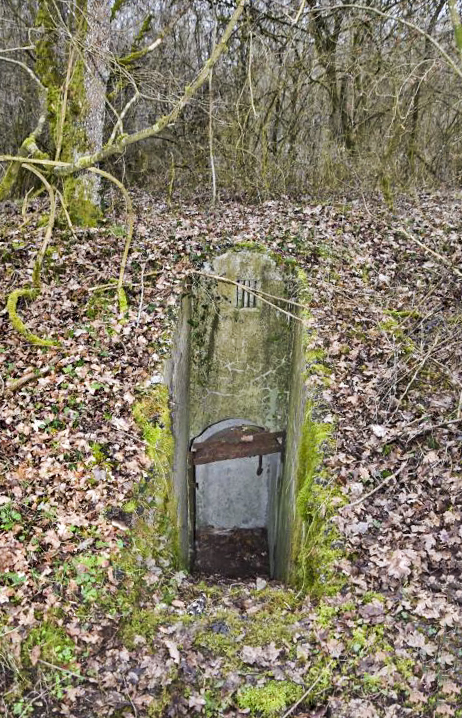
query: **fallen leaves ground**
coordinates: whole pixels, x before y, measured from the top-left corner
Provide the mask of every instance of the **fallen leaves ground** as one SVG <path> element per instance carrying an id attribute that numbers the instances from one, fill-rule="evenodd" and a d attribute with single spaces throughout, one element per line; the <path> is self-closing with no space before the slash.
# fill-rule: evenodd
<path id="1" fill-rule="evenodd" d="M 153 197 L 135 192 L 137 220 L 127 275 L 130 310 L 126 322 L 117 315 L 113 291 L 91 289 L 114 280 L 123 248 L 124 215 L 109 195 L 105 221 L 99 230 L 56 230 L 44 267 L 44 287 L 40 299 L 19 308 L 31 331 L 60 338 L 62 348 L 45 350 L 27 345 L 11 327 L 5 309 L 0 313 L 0 520 L 1 538 L 0 709 L 6 716 L 182 716 L 282 715 L 294 705 L 292 716 L 381 717 L 462 715 L 461 547 L 462 329 L 462 201 L 458 195 L 446 193 L 399 199 L 391 212 L 374 197 L 328 204 L 272 202 L 253 207 L 230 202 L 211 210 L 194 203 L 170 209 Z M 328 464 L 348 501 L 336 519 L 347 553 L 337 569 L 347 578 L 341 594 L 318 602 L 273 584 L 203 582 L 175 570 L 166 557 L 127 575 L 117 564 L 131 540 L 122 509 L 136 482 L 150 470 L 143 440 L 131 414 L 138 391 L 162 373 L 185 275 L 212 255 L 242 240 L 264 242 L 273 252 L 296 258 L 310 275 L 312 321 L 331 370 L 331 385 L 324 393 L 336 422 L 336 448 Z M 2 294 L 28 283 L 43 230 L 40 220 L 45 205 L 35 200 L 23 218 L 20 206 L 8 202 L 1 207 Z M 34 377 L 12 394 L 10 383 L 30 373 Z M 126 608 L 130 586 L 136 586 L 132 606 Z M 403 233 L 403 229 L 438 255 L 432 254 Z M 200 611 L 189 608 L 199 597 Z"/>

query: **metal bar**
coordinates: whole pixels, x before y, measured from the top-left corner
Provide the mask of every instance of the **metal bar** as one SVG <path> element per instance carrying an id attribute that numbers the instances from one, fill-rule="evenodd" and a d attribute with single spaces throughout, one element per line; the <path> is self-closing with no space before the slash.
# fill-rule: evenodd
<path id="1" fill-rule="evenodd" d="M 259 432 L 252 434 L 240 435 L 230 438 L 211 440 L 193 445 L 191 453 L 191 460 L 194 465 L 203 464 L 232 459 L 263 455 L 277 453 L 281 453 L 284 448 L 285 432 Z"/>

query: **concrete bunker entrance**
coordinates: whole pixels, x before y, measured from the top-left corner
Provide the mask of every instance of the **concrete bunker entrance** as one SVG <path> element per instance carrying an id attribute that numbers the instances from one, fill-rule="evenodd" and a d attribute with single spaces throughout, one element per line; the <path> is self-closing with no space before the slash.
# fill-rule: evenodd
<path id="1" fill-rule="evenodd" d="M 194 473 L 194 546 L 195 550 L 194 567 L 197 572 L 207 574 L 219 574 L 232 578 L 260 575 L 272 575 L 274 568 L 274 553 L 275 527 L 272 523 L 276 514 L 277 488 L 281 477 L 285 432 L 270 432 L 243 419 L 228 419 L 211 426 L 192 442 L 190 460 Z"/>
<path id="2" fill-rule="evenodd" d="M 192 280 L 184 295 L 168 375 L 174 445 L 173 480 L 180 557 L 185 567 L 203 573 L 234 577 L 264 575 L 284 580 L 289 577 L 297 490 L 297 462 L 306 401 L 304 382 L 303 324 L 294 317 L 297 310 L 289 301 L 298 297 L 296 273 L 290 266 L 281 264 L 263 251 L 236 250 L 219 256 Z"/>

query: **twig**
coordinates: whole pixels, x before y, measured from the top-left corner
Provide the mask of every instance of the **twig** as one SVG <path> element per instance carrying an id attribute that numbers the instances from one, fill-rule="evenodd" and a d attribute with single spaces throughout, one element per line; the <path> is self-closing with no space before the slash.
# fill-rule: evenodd
<path id="1" fill-rule="evenodd" d="M 398 470 L 384 479 L 379 485 L 363 496 L 362 496 L 357 500 L 345 506 L 341 507 L 340 511 L 346 510 L 361 504 L 362 503 L 371 496 L 378 492 L 384 486 L 389 482 L 400 474 L 403 469 L 405 465 L 402 465 Z"/>
<path id="2" fill-rule="evenodd" d="M 57 136 L 56 145 L 55 160 L 59 160 L 61 152 L 63 139 L 63 133 L 66 117 L 68 96 L 71 79 L 71 75 L 73 74 L 75 51 L 75 46 L 72 45 L 69 52 L 68 62 L 63 94 L 57 125 Z"/>
<path id="3" fill-rule="evenodd" d="M 73 224 L 68 211 L 66 207 L 64 198 L 60 191 L 56 189 L 56 193 L 58 194 L 65 217 L 72 235 L 75 240 L 78 241 L 78 238 L 75 232 Z"/>
<path id="4" fill-rule="evenodd" d="M 20 61 L 10 58 L 4 57 L 0 55 L 0 60 L 19 66 L 26 71 L 29 75 L 39 86 L 42 91 L 46 90 L 44 86 L 38 77 L 24 62 Z"/>
<path id="5" fill-rule="evenodd" d="M 301 308 L 307 311 L 310 311 L 310 307 L 308 305 L 300 303 L 292 299 L 289 299 L 284 297 L 271 294 L 262 290 L 257 289 L 253 291 L 257 292 L 259 296 L 263 296 L 280 301 L 287 304 Z M 191 273 L 199 274 L 205 276 L 214 277 L 214 275 L 204 273 L 198 270 L 191 270 Z M 216 277 L 224 282 L 232 283 L 234 281 L 228 279 L 224 277 Z M 243 285 L 239 285 L 240 288 Z"/>
<path id="6" fill-rule="evenodd" d="M 426 427 L 419 430 L 416 433 L 412 434 L 407 438 L 406 443 L 407 444 L 411 441 L 415 440 L 417 437 L 430 432 L 437 429 L 446 427 L 451 425 L 460 423 L 462 422 L 462 418 L 456 418 L 456 419 L 443 422 Z M 404 434 L 403 433 L 394 438 L 389 441 L 394 441 Z"/>
<path id="7" fill-rule="evenodd" d="M 125 694 L 129 701 L 133 709 L 135 718 L 139 715 L 136 707 L 130 695 L 129 690 L 126 680 L 124 676 L 124 684 L 126 689 L 126 693 Z"/>
<path id="8" fill-rule="evenodd" d="M 18 630 L 19 630 L 20 626 L 17 626 L 1 634 L 0 635 L 0 639 L 1 639 L 10 634 Z"/>
<path id="9" fill-rule="evenodd" d="M 81 680 L 85 680 L 85 677 L 81 675 L 63 668 L 54 664 L 48 662 L 41 659 L 38 659 L 38 663 L 39 662 L 49 667 L 67 674 L 77 678 Z"/>
<path id="10" fill-rule="evenodd" d="M 302 1 L 297 12 L 296 16 L 292 19 L 292 23 L 293 25 L 297 24 L 297 23 L 301 16 L 303 12 L 305 5 L 305 1 L 307 0 L 302 0 Z"/>
<path id="11" fill-rule="evenodd" d="M 424 244 L 419 239 L 402 228 L 398 226 L 397 231 L 405 236 L 417 244 L 428 253 L 432 254 L 436 258 L 440 261 L 449 269 L 454 272 L 457 276 L 462 277 L 462 272 L 452 265 L 450 261 L 445 257 Z"/>
<path id="12" fill-rule="evenodd" d="M 304 324 L 306 323 L 303 319 L 285 310 L 266 299 L 263 295 L 270 296 L 277 300 L 288 301 L 283 298 L 272 295 L 267 295 L 267 293 L 252 289 L 235 281 L 218 275 L 214 275 L 206 272 L 202 272 L 198 270 L 192 270 L 192 273 L 196 274 L 241 288 L 245 289 L 246 292 L 253 296 L 254 296 L 283 314 Z"/>
<path id="13" fill-rule="evenodd" d="M 140 95 L 138 89 L 135 89 L 135 93 L 132 97 L 126 104 L 119 116 L 115 125 L 112 132 L 107 144 L 113 144 L 117 136 L 117 133 L 120 129 L 120 133 L 123 134 L 123 121 L 127 113 L 132 105 L 139 99 Z"/>
<path id="14" fill-rule="evenodd" d="M 98 285 L 91 287 L 87 288 L 83 287 L 88 292 L 110 289 L 117 289 L 117 285 L 114 280 L 113 282 L 106 284 L 102 285 Z M 144 277 L 147 277 L 161 274 L 163 270 L 156 270 L 151 272 L 145 273 Z M 125 282 L 126 286 L 135 287 L 141 286 L 140 283 L 133 283 Z"/>
<path id="15" fill-rule="evenodd" d="M 252 83 L 252 32 L 250 32 L 249 37 L 249 48 L 248 71 L 248 80 L 249 86 L 250 102 L 253 113 L 254 118 L 257 119 L 257 114 L 254 102 L 254 97 Z"/>
<path id="16" fill-rule="evenodd" d="M 21 51 L 34 50 L 36 49 L 36 46 L 31 44 L 32 45 L 20 47 L 6 48 L 2 48 L 0 52 L 3 54 L 11 52 Z"/>
<path id="17" fill-rule="evenodd" d="M 146 263 L 142 265 L 141 274 L 141 289 L 139 305 L 136 323 L 136 326 L 139 326 L 141 315 L 143 305 L 144 295 L 144 272 L 146 267 Z"/>
<path id="18" fill-rule="evenodd" d="M 30 711 L 29 709 L 43 697 L 47 694 L 47 693 L 46 689 L 36 696 L 34 696 L 31 700 L 27 702 L 24 708 L 19 715 L 18 718 L 25 718 L 25 716 L 30 715 Z"/>
<path id="19" fill-rule="evenodd" d="M 211 68 L 209 74 L 208 82 L 209 102 L 209 106 L 208 110 L 209 114 L 208 132 L 209 148 L 209 157 L 210 165 L 212 190 L 211 197 L 211 203 L 213 207 L 216 204 L 217 192 L 216 173 L 214 151 L 213 119 L 213 105 L 214 101 L 213 90 L 213 68 Z M 216 34 L 217 22 L 215 18 L 214 23 L 212 41 L 212 46 L 215 45 L 216 39 Z"/>
<path id="20" fill-rule="evenodd" d="M 323 676 L 323 674 L 321 671 L 318 677 L 305 692 L 298 701 L 291 706 L 284 714 L 281 718 L 288 718 L 288 716 L 292 714 L 295 709 L 303 702 L 312 691 Z M 325 667 L 329 669 L 332 664 L 332 661 Z"/>
<path id="21" fill-rule="evenodd" d="M 429 351 L 425 355 L 413 373 L 413 374 L 403 393 L 401 395 L 398 401 L 394 411 L 389 419 L 390 421 L 396 414 L 401 404 L 414 382 L 418 374 L 424 366 L 431 355 L 440 339 L 440 335 L 438 334 Z"/>
<path id="22" fill-rule="evenodd" d="M 28 204 L 28 202 L 29 196 L 33 190 L 33 187 L 32 187 L 28 190 L 27 191 L 23 201 L 21 213 L 23 220 L 24 224 L 26 221 L 26 215 Z M 22 223 L 21 228 L 25 225 L 23 224 Z"/>

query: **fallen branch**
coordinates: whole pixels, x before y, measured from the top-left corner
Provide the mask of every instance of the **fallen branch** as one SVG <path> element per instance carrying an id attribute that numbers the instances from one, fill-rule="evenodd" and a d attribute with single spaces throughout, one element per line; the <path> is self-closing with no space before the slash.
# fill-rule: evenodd
<path id="1" fill-rule="evenodd" d="M 462 423 L 462 417 L 435 424 L 431 425 L 427 427 L 423 427 L 413 434 L 410 435 L 406 440 L 406 444 L 414 440 L 418 437 L 433 431 L 437 429 L 444 428 L 457 424 Z M 404 435 L 402 433 L 397 437 L 393 437 L 392 441 L 394 441 Z"/>
<path id="2" fill-rule="evenodd" d="M 113 282 L 101 285 L 97 285 L 92 287 L 83 287 L 87 292 L 100 291 L 111 289 L 117 289 L 117 284 L 114 280 Z M 162 270 L 156 270 L 144 274 L 144 278 L 151 276 L 162 274 Z M 136 287 L 141 286 L 141 283 L 133 283 L 127 282 L 125 286 Z"/>
<path id="3" fill-rule="evenodd" d="M 7 302 L 7 309 L 10 321 L 15 329 L 28 341 L 32 344 L 39 346 L 59 346 L 59 341 L 48 339 L 44 339 L 32 333 L 26 326 L 17 312 L 17 305 L 20 298 L 23 297 L 32 301 L 36 299 L 40 292 L 41 279 L 40 275 L 44 257 L 51 238 L 55 220 L 56 206 L 55 195 L 53 189 L 47 180 L 40 171 L 24 162 L 23 167 L 34 174 L 40 179 L 47 190 L 50 198 L 50 212 L 47 227 L 42 245 L 37 256 L 34 266 L 33 273 L 33 288 L 27 288 L 14 290 L 8 295 Z"/>
<path id="4" fill-rule="evenodd" d="M 50 212 L 43 242 L 34 265 L 33 274 L 34 287 L 40 288 L 41 280 L 40 278 L 43 261 L 47 248 L 51 238 L 56 216 L 56 202 L 54 190 L 42 173 L 34 167 L 24 163 L 23 167 L 34 174 L 41 180 L 47 191 L 50 199 Z"/>
<path id="5" fill-rule="evenodd" d="M 6 384 L 5 391 L 6 394 L 12 394 L 30 382 L 45 376 L 64 359 L 61 357 L 55 357 L 44 367 L 39 370 L 35 370 L 27 373 L 19 378 Z"/>
<path id="6" fill-rule="evenodd" d="M 397 227 L 397 231 L 407 238 L 414 242 L 423 249 L 423 250 L 432 255 L 440 261 L 449 269 L 455 273 L 458 276 L 462 278 L 462 272 L 452 265 L 452 263 L 445 257 L 432 249 L 423 243 L 416 237 L 401 227 Z"/>
<path id="7" fill-rule="evenodd" d="M 119 305 L 119 311 L 122 313 L 128 309 L 128 304 L 126 295 L 123 286 L 124 277 L 128 255 L 130 248 L 133 234 L 134 224 L 134 212 L 132 202 L 129 194 L 122 182 L 121 182 L 111 174 L 98 168 L 92 167 L 87 170 L 99 175 L 109 180 L 119 188 L 123 194 L 126 202 L 127 218 L 127 236 L 119 272 L 119 276 L 117 286 L 117 290 Z"/>
<path id="8" fill-rule="evenodd" d="M 398 470 L 384 479 L 379 485 L 369 492 L 355 501 L 345 506 L 341 507 L 340 512 L 352 508 L 362 503 L 371 496 L 379 491 L 388 483 L 399 475 L 403 469 L 405 465 L 402 465 Z"/>
<path id="9" fill-rule="evenodd" d="M 22 335 L 28 342 L 34 345 L 47 347 L 48 346 L 57 346 L 59 342 L 49 339 L 44 339 L 32 333 L 24 323 L 17 312 L 17 305 L 20 298 L 25 298 L 31 300 L 35 300 L 41 291 L 36 286 L 35 288 L 28 288 L 13 290 L 9 295 L 7 301 L 7 310 L 11 323 L 18 333 Z"/>
<path id="10" fill-rule="evenodd" d="M 395 408 L 392 414 L 389 418 L 389 421 L 391 421 L 398 411 L 400 407 L 402 402 L 406 396 L 408 392 L 412 386 L 416 378 L 419 373 L 423 368 L 438 344 L 440 338 L 439 334 L 438 334 L 429 351 L 425 355 L 414 371 L 411 378 L 406 387 L 404 391 L 401 395 L 398 400 Z"/>

